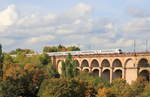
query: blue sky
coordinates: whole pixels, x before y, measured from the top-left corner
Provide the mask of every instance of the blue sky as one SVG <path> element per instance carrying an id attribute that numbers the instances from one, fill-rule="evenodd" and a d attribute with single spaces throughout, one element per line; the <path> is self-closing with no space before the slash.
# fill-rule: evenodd
<path id="1" fill-rule="evenodd" d="M 121 48 L 127 51 L 132 51 L 133 45 L 133 40 L 137 40 L 137 50 L 145 50 L 145 41 L 149 40 L 150 34 L 150 5 L 149 7 L 150 1 L 148 0 L 41 0 L 29 0 L 31 1 L 23 0 L 0 0 L 0 42 L 3 46 L 4 51 L 8 51 L 12 50 L 16 48 L 30 48 L 41 52 L 42 47 L 46 45 L 55 45 L 62 44 L 67 46 L 70 45 L 78 45 L 82 50 L 87 49 L 100 49 Z"/>

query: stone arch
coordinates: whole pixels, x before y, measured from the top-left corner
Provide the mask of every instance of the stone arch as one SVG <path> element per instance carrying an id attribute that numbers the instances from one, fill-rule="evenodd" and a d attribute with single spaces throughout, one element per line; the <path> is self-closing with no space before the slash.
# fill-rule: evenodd
<path id="1" fill-rule="evenodd" d="M 83 71 L 88 73 L 89 71 L 90 73 L 90 69 L 88 68 L 84 68 Z"/>
<path id="2" fill-rule="evenodd" d="M 102 67 L 110 67 L 110 62 L 106 59 L 104 59 L 101 64 Z"/>
<path id="3" fill-rule="evenodd" d="M 88 61 L 84 59 L 81 63 L 81 67 L 89 67 L 89 65 Z"/>
<path id="4" fill-rule="evenodd" d="M 74 60 L 77 67 L 80 67 L 80 64 L 78 60 Z"/>
<path id="5" fill-rule="evenodd" d="M 125 63 L 125 67 L 128 67 L 126 68 L 131 67 L 135 67 L 135 66 L 134 62 L 132 58 L 130 58 L 126 60 Z"/>
<path id="6" fill-rule="evenodd" d="M 62 74 L 62 60 L 59 60 L 57 63 L 57 69 L 59 74 Z"/>
<path id="7" fill-rule="evenodd" d="M 138 63 L 138 67 L 149 67 L 148 60 L 144 58 L 143 58 L 141 59 L 140 59 Z"/>
<path id="8" fill-rule="evenodd" d="M 81 69 L 77 67 L 76 70 L 77 74 L 80 74 L 78 73 L 82 70 Z"/>
<path id="9" fill-rule="evenodd" d="M 94 67 L 99 67 L 99 63 L 95 58 L 93 61 L 92 59 L 91 66 Z"/>
<path id="10" fill-rule="evenodd" d="M 110 70 L 109 69 L 105 69 L 102 73 L 102 79 L 106 80 L 106 81 L 110 82 Z"/>
<path id="11" fill-rule="evenodd" d="M 93 75 L 95 76 L 99 76 L 99 74 L 100 70 L 98 69 L 94 69 L 92 72 Z"/>
<path id="12" fill-rule="evenodd" d="M 139 77 L 142 77 L 144 80 L 149 81 L 150 81 L 150 72 L 147 70 L 143 70 L 139 73 Z"/>
<path id="13" fill-rule="evenodd" d="M 115 79 L 122 78 L 123 74 L 122 76 L 122 70 L 118 69 L 114 72 L 113 73 L 113 79 Z"/>
<path id="14" fill-rule="evenodd" d="M 112 66 L 115 67 L 122 67 L 122 63 L 119 59 L 115 59 L 113 62 Z"/>

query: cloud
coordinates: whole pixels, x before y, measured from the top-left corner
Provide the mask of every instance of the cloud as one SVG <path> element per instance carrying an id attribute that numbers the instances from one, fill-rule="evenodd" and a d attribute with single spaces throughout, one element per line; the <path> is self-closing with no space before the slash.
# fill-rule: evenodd
<path id="1" fill-rule="evenodd" d="M 150 37 L 149 33 L 150 31 L 150 17 L 146 17 L 133 19 L 130 21 L 126 21 L 123 25 L 119 25 L 119 22 L 109 18 L 100 18 L 96 19 L 92 17 L 92 12 L 93 10 L 91 6 L 87 4 L 81 3 L 80 3 L 75 6 L 69 9 L 69 10 L 59 14 L 51 13 L 44 14 L 38 13 L 34 13 L 27 15 L 23 15 L 22 13 L 18 14 L 16 10 L 15 5 L 11 5 L 7 8 L 0 12 L 0 22 L 1 22 L 0 29 L 0 40 L 3 44 L 4 46 L 16 48 L 30 48 L 38 50 L 42 48 L 45 45 L 55 45 L 59 44 L 68 45 L 80 45 L 81 49 L 100 49 L 119 48 L 128 49 L 132 48 L 134 38 L 135 39 L 144 39 Z M 7 17 L 3 20 L 1 18 L 5 18 L 3 17 Z M 138 44 L 140 45 L 143 43 L 141 42 Z"/>
<path id="2" fill-rule="evenodd" d="M 35 45 L 36 44 L 43 42 L 51 41 L 55 39 L 55 37 L 51 35 L 43 35 L 45 36 L 34 37 L 27 39 L 27 44 Z"/>
<path id="3" fill-rule="evenodd" d="M 133 39 L 149 39 L 150 35 L 149 32 L 150 34 L 150 17 L 145 17 L 147 18 L 142 18 L 134 19 L 134 20 L 129 22 L 125 25 L 124 26 L 123 31 L 126 33 L 124 33 L 126 37 Z"/>
<path id="4" fill-rule="evenodd" d="M 0 26 L 9 26 L 13 24 L 14 24 L 17 19 L 18 15 L 15 10 L 15 5 L 9 5 L 11 6 L 7 6 L 9 7 L 4 10 L 0 12 Z"/>
<path id="5" fill-rule="evenodd" d="M 127 10 L 127 13 L 131 16 L 139 18 L 148 17 L 150 16 L 150 13 L 147 11 L 141 8 L 140 8 L 133 6 L 129 6 Z"/>

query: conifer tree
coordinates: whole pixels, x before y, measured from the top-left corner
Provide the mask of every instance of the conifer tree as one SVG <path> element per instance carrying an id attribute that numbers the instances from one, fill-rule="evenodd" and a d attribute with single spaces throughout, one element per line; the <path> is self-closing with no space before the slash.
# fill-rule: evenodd
<path id="1" fill-rule="evenodd" d="M 0 75 L 2 78 L 3 72 L 3 58 L 4 60 L 2 49 L 2 45 L 0 43 Z"/>
<path id="2" fill-rule="evenodd" d="M 67 78 L 72 78 L 76 76 L 77 74 L 76 70 L 76 66 L 75 62 L 72 57 L 71 54 L 69 54 L 66 59 L 66 60 L 62 62 L 62 77 Z"/>

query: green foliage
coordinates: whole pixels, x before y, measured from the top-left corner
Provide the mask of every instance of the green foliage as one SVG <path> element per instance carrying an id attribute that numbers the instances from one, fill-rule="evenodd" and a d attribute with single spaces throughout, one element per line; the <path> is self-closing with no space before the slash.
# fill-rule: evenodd
<path id="1" fill-rule="evenodd" d="M 132 87 L 134 97 L 137 96 L 141 95 L 143 93 L 144 89 L 148 84 L 147 80 L 146 82 L 142 77 L 139 77 L 138 79 L 131 84 L 131 89 Z"/>
<path id="2" fill-rule="evenodd" d="M 47 54 L 43 53 L 45 54 L 42 54 L 39 58 L 40 61 L 42 65 L 49 65 L 47 64 L 51 63 L 51 57 Z"/>
<path id="3" fill-rule="evenodd" d="M 133 91 L 129 85 L 126 81 L 127 80 L 121 79 L 117 79 L 113 81 L 110 88 L 111 89 L 111 93 L 115 95 L 117 97 L 133 97 L 132 93 L 133 95 Z"/>
<path id="4" fill-rule="evenodd" d="M 2 68 L 3 70 L 3 60 L 4 58 L 2 50 L 2 45 L 0 43 L 0 74 L 1 78 L 3 74 Z"/>
<path id="5" fill-rule="evenodd" d="M 19 68 L 23 68 L 18 70 L 12 71 L 11 72 L 12 73 L 14 74 L 12 75 L 6 76 L 4 80 L 0 82 L 0 97 L 16 97 L 20 96 L 27 97 L 38 97 L 36 96 L 37 94 L 42 81 L 47 78 L 49 74 L 47 69 L 43 66 L 32 66 L 26 65 L 25 68 L 21 67 Z M 9 70 L 12 69 L 12 67 L 11 68 L 7 70 L 11 71 Z"/>
<path id="6" fill-rule="evenodd" d="M 77 76 L 76 66 L 75 62 L 72 57 L 70 53 L 65 60 L 65 61 L 62 62 L 62 72 L 61 76 L 64 78 L 72 78 Z"/>
<path id="7" fill-rule="evenodd" d="M 101 78 L 97 76 L 93 76 L 92 74 L 85 72 L 79 72 L 78 76 L 76 77 L 82 80 L 89 81 L 91 81 L 96 90 L 98 90 L 100 88 L 106 87 L 110 87 L 110 83 L 105 80 L 104 80 Z"/>
<path id="8" fill-rule="evenodd" d="M 45 80 L 42 84 L 38 94 L 41 97 L 95 97 L 96 92 L 92 85 L 88 82 L 82 80 L 74 79 L 48 79 L 50 80 Z"/>
<path id="9" fill-rule="evenodd" d="M 114 93 L 113 95 L 111 88 L 100 88 L 98 91 L 97 95 L 95 96 L 98 97 L 116 97 Z M 127 97 L 128 97 L 128 96 L 127 95 Z"/>
<path id="10" fill-rule="evenodd" d="M 23 49 L 17 48 L 17 49 L 10 52 L 9 53 L 9 54 L 13 55 L 17 55 L 15 54 L 20 53 L 31 54 L 36 53 L 32 50 L 28 49 Z"/>
<path id="11" fill-rule="evenodd" d="M 43 48 L 43 52 L 57 52 L 58 51 L 57 47 L 54 46 L 52 47 L 47 46 Z"/>
<path id="12" fill-rule="evenodd" d="M 59 52 L 72 51 L 80 51 L 80 48 L 76 46 L 72 46 L 66 47 L 62 45 L 57 45 L 59 46 L 46 46 L 43 48 L 43 52 Z"/>
<path id="13" fill-rule="evenodd" d="M 60 78 L 60 74 L 58 72 L 56 68 L 53 64 L 51 64 L 47 67 L 49 67 L 49 71 L 50 75 L 48 75 L 52 78 Z"/>
<path id="14" fill-rule="evenodd" d="M 66 49 L 69 51 L 80 51 L 80 48 L 75 46 L 70 46 Z"/>
<path id="15" fill-rule="evenodd" d="M 2 47 L 0 43 L 0 64 L 4 63 L 3 62 L 3 56 Z"/>
<path id="16" fill-rule="evenodd" d="M 17 54 L 15 58 L 14 57 L 14 62 L 22 66 L 28 63 L 29 63 L 29 59 L 31 58 L 26 57 L 26 53 L 24 52 L 20 52 L 18 53 Z"/>
<path id="17" fill-rule="evenodd" d="M 10 54 L 6 53 L 4 53 L 4 58 L 3 63 L 5 64 L 9 64 L 14 63 L 14 61 L 12 57 L 11 58 Z"/>
<path id="18" fill-rule="evenodd" d="M 30 57 L 26 56 L 25 52 L 21 52 L 17 53 L 16 57 L 14 59 L 14 63 L 21 64 L 19 65 L 24 66 L 26 64 L 30 64 L 43 65 L 47 65 L 51 63 L 51 57 L 46 54 L 36 55 L 34 55 Z"/>
<path id="19" fill-rule="evenodd" d="M 141 97 L 150 97 L 150 82 L 145 88 L 143 92 L 140 96 Z"/>

